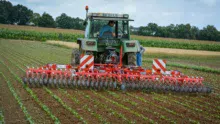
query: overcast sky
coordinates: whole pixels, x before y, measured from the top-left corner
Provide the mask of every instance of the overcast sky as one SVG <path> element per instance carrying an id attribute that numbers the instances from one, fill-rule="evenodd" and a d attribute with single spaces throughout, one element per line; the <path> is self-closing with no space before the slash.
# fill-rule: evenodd
<path id="1" fill-rule="evenodd" d="M 119 13 L 126 13 L 130 15 L 130 18 L 136 20 L 130 24 L 136 26 L 144 26 L 151 22 L 156 23 L 162 26 L 166 26 L 172 23 L 175 24 L 184 24 L 189 23 L 196 26 L 200 28 L 200 29 L 207 25 L 214 25 L 220 31 L 220 0 L 9 0 L 14 5 L 21 4 L 26 6 L 31 9 L 35 12 L 42 14 L 44 12 L 51 14 L 54 18 L 54 19 L 62 13 L 66 13 L 68 15 L 72 17 L 76 17 L 85 18 L 85 6 L 88 5 L 90 12 L 96 12 Z"/>

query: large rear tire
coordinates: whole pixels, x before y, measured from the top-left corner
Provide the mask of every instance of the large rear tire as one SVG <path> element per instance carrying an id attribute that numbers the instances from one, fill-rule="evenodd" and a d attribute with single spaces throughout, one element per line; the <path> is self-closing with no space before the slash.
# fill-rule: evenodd
<path id="1" fill-rule="evenodd" d="M 136 53 L 127 53 L 127 60 L 128 64 L 127 62 L 128 65 L 136 66 Z"/>
<path id="2" fill-rule="evenodd" d="M 77 49 L 73 49 L 72 52 L 71 61 L 71 65 L 74 66 L 78 66 L 80 62 L 80 51 Z"/>

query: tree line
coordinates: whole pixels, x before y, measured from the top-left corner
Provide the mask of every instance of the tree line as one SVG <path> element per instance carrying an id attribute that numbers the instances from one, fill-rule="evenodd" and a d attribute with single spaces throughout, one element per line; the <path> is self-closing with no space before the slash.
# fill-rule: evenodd
<path id="1" fill-rule="evenodd" d="M 146 26 L 142 26 L 138 28 L 131 26 L 131 30 L 133 34 L 147 36 L 153 36 L 160 37 L 173 38 L 190 39 L 201 40 L 220 41 L 220 33 L 216 28 L 216 27 L 212 25 L 208 25 L 202 29 L 201 30 L 197 27 L 196 26 L 192 26 L 189 24 L 176 24 L 178 25 L 171 24 L 167 26 L 158 26 L 158 25 L 154 23 L 150 23 Z"/>
<path id="2" fill-rule="evenodd" d="M 4 0 L 0 0 L 0 23 L 5 24 L 29 25 L 32 25 L 42 27 L 60 28 L 69 29 L 76 29 L 83 30 L 86 28 L 83 24 L 83 19 L 71 17 L 63 13 L 54 20 L 52 16 L 49 14 L 45 12 L 41 15 L 39 13 L 35 13 L 30 9 L 29 9 L 25 6 L 19 4 L 14 6 L 13 6 L 11 2 Z M 198 27 L 190 25 L 191 24 L 176 24 L 178 25 L 171 24 L 167 26 L 159 26 L 155 23 L 150 23 L 146 26 L 141 26 L 137 28 L 131 26 L 131 33 L 136 35 L 151 36 L 162 37 L 173 38 L 194 39 L 201 40 L 220 41 L 220 33 L 216 28 L 216 27 L 212 25 L 208 25 L 202 29 L 199 29 Z M 96 25 L 100 25 L 102 24 L 98 24 Z"/>
<path id="3" fill-rule="evenodd" d="M 42 27 L 48 27 L 55 28 L 55 27 L 59 28 L 74 29 L 84 30 L 85 26 L 84 28 L 83 22 L 84 20 L 77 17 L 78 18 L 74 18 L 69 16 L 64 13 L 63 13 L 54 20 L 52 16 L 49 14 L 45 12 L 41 15 L 39 13 L 35 13 L 30 9 L 27 8 L 27 7 L 20 4 L 13 6 L 11 2 L 9 1 L 4 0 L 0 0 L 0 23 L 5 24 L 9 24 L 26 25 L 30 25 Z"/>

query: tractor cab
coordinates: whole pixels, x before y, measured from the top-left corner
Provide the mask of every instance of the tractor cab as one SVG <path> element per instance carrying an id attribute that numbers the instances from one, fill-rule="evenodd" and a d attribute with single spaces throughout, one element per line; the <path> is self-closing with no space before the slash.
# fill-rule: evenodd
<path id="1" fill-rule="evenodd" d="M 88 13 L 85 22 L 86 26 L 85 33 L 85 38 L 89 39 L 93 39 L 97 41 L 97 45 L 101 47 L 98 47 L 98 51 L 102 51 L 104 50 L 104 46 L 108 47 L 110 46 L 119 48 L 121 46 L 121 42 L 126 40 L 130 40 L 130 34 L 129 25 L 129 21 L 134 21 L 131 19 L 129 19 L 129 15 L 127 14 L 122 14 L 104 13 Z M 104 32 L 102 36 L 100 36 L 100 32 L 103 27 L 104 26 L 108 25 L 109 20 L 110 21 L 114 21 L 115 23 L 114 27 L 112 27 L 113 32 L 115 35 L 116 36 L 112 36 L 112 32 Z M 119 50 L 118 48 L 117 50 Z"/>
<path id="2" fill-rule="evenodd" d="M 104 13 L 88 13 L 87 16 L 87 18 L 85 22 L 86 26 L 85 35 L 86 38 L 90 38 L 107 39 L 123 39 L 130 40 L 129 22 L 130 21 L 134 21 L 131 19 L 129 19 L 129 15 L 127 14 L 122 14 Z M 112 27 L 114 34 L 115 32 L 115 37 L 114 37 L 110 35 L 108 37 L 109 32 L 105 32 L 106 34 L 106 36 L 102 37 L 100 37 L 100 31 L 104 25 L 105 26 L 109 24 L 107 23 L 110 21 L 114 21 L 115 23 L 114 27 Z"/>

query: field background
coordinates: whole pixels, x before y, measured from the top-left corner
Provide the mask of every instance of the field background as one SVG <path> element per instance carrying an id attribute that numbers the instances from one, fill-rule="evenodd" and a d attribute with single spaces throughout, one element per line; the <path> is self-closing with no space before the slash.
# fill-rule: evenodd
<path id="1" fill-rule="evenodd" d="M 0 37 L 8 39 L 14 39 L 35 40 L 39 41 L 54 40 L 58 40 L 75 42 L 77 38 L 82 37 L 83 37 L 83 31 L 78 30 L 66 29 L 49 28 L 45 28 L 26 26 L 22 26 L 4 25 L 0 24 Z M 148 47 L 172 48 L 182 49 L 201 50 L 216 51 L 220 51 L 220 43 L 218 42 L 209 41 L 189 40 L 182 39 L 164 38 L 153 37 L 141 36 L 132 35 L 131 38 L 132 39 L 138 40 L 143 46 Z"/>
<path id="2" fill-rule="evenodd" d="M 23 30 L 32 31 L 49 32 L 63 33 L 74 34 L 84 34 L 84 31 L 80 30 L 70 29 L 64 29 L 52 28 L 38 27 L 28 26 L 12 25 L 0 24 L 0 28 L 2 28 L 14 30 Z M 131 38 L 143 40 L 157 40 L 175 42 L 196 42 L 204 44 L 219 44 L 218 42 L 212 41 L 196 40 L 181 39 L 169 38 L 153 37 L 149 36 L 145 36 L 131 35 Z"/>
<path id="3" fill-rule="evenodd" d="M 9 35 L 7 39 L 0 39 L 0 85 L 1 89 L 0 110 L 0 122 L 13 123 L 78 123 L 216 123 L 216 124 L 220 123 L 220 55 L 186 55 L 163 53 L 147 53 L 143 55 L 143 66 L 150 69 L 152 65 L 152 59 L 157 58 L 166 59 L 168 62 L 167 69 L 178 70 L 188 75 L 195 76 L 201 76 L 205 78 L 205 84 L 209 85 L 213 88 L 213 92 L 210 94 L 194 94 L 168 93 L 133 91 L 124 93 L 120 91 L 98 91 L 87 89 L 83 90 L 77 89 L 44 87 L 40 88 L 32 88 L 22 85 L 21 77 L 25 75 L 26 66 L 32 66 L 36 67 L 48 63 L 54 63 L 63 64 L 70 63 L 70 59 L 72 48 L 66 47 L 62 45 L 52 44 L 45 42 L 33 41 L 27 40 L 29 37 L 25 40 L 11 40 L 17 38 Z M 7 28 L 7 30 L 13 30 L 13 32 L 24 30 L 29 30 L 48 33 L 49 32 L 67 33 L 70 38 L 74 35 L 74 37 L 79 36 L 82 31 L 44 28 L 39 28 L 23 26 L 18 26 L 0 25 L 1 28 Z M 137 36 L 132 36 L 132 38 L 148 39 L 153 40 L 164 40 L 164 42 L 191 42 L 191 40 L 166 39 Z M 219 43 L 207 41 L 194 41 L 199 44 L 212 44 L 219 45 Z M 48 37 L 49 40 L 58 40 L 53 38 Z"/>

